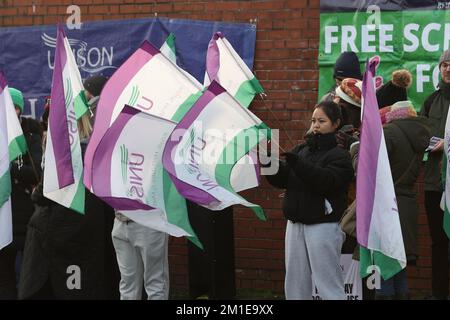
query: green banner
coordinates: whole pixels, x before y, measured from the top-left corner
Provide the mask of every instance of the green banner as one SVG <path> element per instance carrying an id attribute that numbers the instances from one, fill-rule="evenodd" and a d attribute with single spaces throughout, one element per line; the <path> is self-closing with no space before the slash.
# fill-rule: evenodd
<path id="1" fill-rule="evenodd" d="M 379 64 L 376 71 L 378 76 L 377 87 L 391 80 L 391 75 L 394 70 L 401 69 L 408 69 L 413 76 L 413 82 L 408 91 L 408 96 L 416 110 L 420 110 L 425 98 L 434 91 L 440 79 L 438 60 L 443 51 L 449 48 L 450 42 L 450 8 L 444 7 L 439 10 L 429 10 L 429 2 L 427 8 L 423 10 L 416 6 L 419 1 L 415 1 L 415 9 L 407 8 L 403 10 L 385 11 L 376 5 L 377 1 L 372 1 L 371 5 L 366 8 L 355 8 L 353 12 L 349 12 L 349 8 L 338 7 L 337 1 L 335 10 L 332 9 L 333 1 L 321 1 L 320 26 L 319 69 L 320 73 L 319 84 L 319 99 L 334 86 L 335 82 L 333 78 L 334 63 L 341 53 L 345 51 L 353 51 L 358 55 L 362 73 L 364 73 L 364 65 L 366 60 L 378 56 Z M 322 2 L 327 4 L 326 10 Z"/>

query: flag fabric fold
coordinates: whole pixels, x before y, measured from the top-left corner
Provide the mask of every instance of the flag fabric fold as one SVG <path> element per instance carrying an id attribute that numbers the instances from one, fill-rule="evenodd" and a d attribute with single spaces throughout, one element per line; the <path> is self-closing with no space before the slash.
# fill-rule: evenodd
<path id="1" fill-rule="evenodd" d="M 169 120 L 178 121 L 199 97 L 202 89 L 198 84 L 193 82 L 174 64 L 152 45 L 148 41 L 144 41 L 140 47 L 127 59 L 108 81 L 103 89 L 99 100 L 98 107 L 102 112 L 96 115 L 94 130 L 85 154 L 84 185 L 91 189 L 92 181 L 92 161 L 95 150 L 106 131 L 116 119 L 126 104 L 143 112 L 156 115 Z"/>
<path id="2" fill-rule="evenodd" d="M 8 146 L 8 142 L 9 138 L 8 133 L 8 120 L 13 120 L 7 118 L 10 112 L 8 109 L 14 110 L 11 98 L 9 94 L 6 80 L 2 72 L 0 70 L 0 250 L 12 242 L 12 217 L 10 196 L 11 194 L 11 180 L 9 168 L 10 166 L 10 154 Z M 17 123 L 19 122 L 14 112 L 15 120 Z"/>
<path id="3" fill-rule="evenodd" d="M 77 124 L 77 118 L 85 112 L 82 106 L 84 99 L 79 97 L 84 94 L 78 69 L 75 63 L 71 49 L 62 27 L 58 25 L 54 69 L 52 82 L 51 97 L 52 102 L 49 115 L 45 160 L 43 190 L 44 196 L 58 203 L 79 213 L 84 214 L 85 196 L 85 190 L 82 183 L 83 167 L 80 141 Z"/>
<path id="4" fill-rule="evenodd" d="M 157 116 L 161 118 L 176 121 L 184 116 L 187 111 L 200 96 L 202 88 L 198 81 L 194 82 L 190 77 L 166 57 L 149 42 L 144 41 L 140 47 L 127 59 L 108 81 L 102 91 L 99 102 L 98 107 L 102 112 L 96 115 L 94 130 L 85 154 L 84 184 L 95 194 L 97 194 L 94 184 L 92 167 L 95 153 L 105 134 L 115 122 L 125 105 L 132 107 L 144 113 Z M 143 225 L 177 236 L 190 233 L 190 239 L 196 244 L 201 246 L 193 232 L 181 230 L 176 226 L 185 224 L 185 230 L 190 229 L 185 201 L 181 196 L 177 197 L 176 189 L 171 183 L 170 179 L 163 179 L 164 184 L 156 186 L 165 192 L 164 197 L 168 194 L 173 195 L 169 201 L 165 201 L 166 207 L 149 209 L 136 208 L 119 211 L 131 219 Z M 157 133 L 151 137 L 157 140 L 161 138 Z M 174 38 L 168 42 L 173 42 Z M 160 210 L 164 210 L 162 215 Z M 173 225 L 169 222 L 177 223 Z M 171 206 L 172 210 L 168 210 Z"/>
<path id="5" fill-rule="evenodd" d="M 373 79 L 375 72 L 375 65 L 367 62 L 363 82 L 363 108 L 362 125 L 358 163 L 356 196 L 357 202 L 357 239 L 360 246 L 360 268 L 361 278 L 371 273 L 372 266 L 378 267 L 381 275 L 385 280 L 391 277 L 406 267 L 406 259 L 398 211 L 393 181 L 376 97 Z"/>
<path id="6" fill-rule="evenodd" d="M 251 208 L 259 218 L 265 220 L 265 215 L 260 206 L 248 202 L 236 193 L 230 183 L 231 172 L 236 163 L 262 140 L 270 136 L 270 129 L 247 109 L 243 107 L 214 80 L 199 99 L 178 124 L 165 146 L 163 157 L 163 164 L 179 192 L 183 197 L 212 210 L 220 210 L 235 204 L 241 204 Z"/>
<path id="7" fill-rule="evenodd" d="M 242 106 L 247 108 L 256 94 L 265 92 L 263 88 L 252 72 L 234 49 L 227 39 L 223 36 L 221 32 L 218 32 L 213 35 L 208 47 L 206 61 L 206 70 L 204 84 L 206 87 L 214 80 L 218 83 L 239 102 Z M 231 181 L 233 189 L 237 192 L 256 187 L 260 184 L 260 168 L 257 159 L 257 154 L 256 150 L 251 150 L 233 169 Z"/>
<path id="8" fill-rule="evenodd" d="M 221 32 L 218 32 L 213 35 L 208 47 L 206 61 L 206 70 L 204 82 L 205 87 L 209 85 L 214 79 L 225 89 L 244 107 L 248 107 L 256 94 L 265 92 L 263 88 L 252 72 L 234 49 L 227 39 L 223 36 Z"/>
<path id="9" fill-rule="evenodd" d="M 12 242 L 13 237 L 12 230 L 11 189 L 10 163 L 23 154 L 27 153 L 27 144 L 18 118 L 13 103 L 4 74 L 0 70 L 0 250 Z"/>

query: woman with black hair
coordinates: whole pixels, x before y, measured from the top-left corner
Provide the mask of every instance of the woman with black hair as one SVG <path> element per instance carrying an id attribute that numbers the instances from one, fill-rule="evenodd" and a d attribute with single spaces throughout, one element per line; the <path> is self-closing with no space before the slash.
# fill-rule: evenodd
<path id="1" fill-rule="evenodd" d="M 342 274 L 340 266 L 341 247 L 345 237 L 339 226 L 338 222 L 347 205 L 347 195 L 349 184 L 354 174 L 350 157 L 348 152 L 337 146 L 336 137 L 336 131 L 340 128 L 342 121 L 341 109 L 333 102 L 321 102 L 316 106 L 312 115 L 310 132 L 305 138 L 305 142 L 297 146 L 290 152 L 284 154 L 286 161 L 280 161 L 278 173 L 272 176 L 267 176 L 269 183 L 276 187 L 286 189 L 283 207 L 284 217 L 288 220 L 285 238 L 285 262 L 286 266 L 285 289 L 286 299 L 299 299 L 303 300 L 312 299 L 312 274 L 320 296 L 324 299 L 340 300 L 345 299 L 345 295 Z"/>

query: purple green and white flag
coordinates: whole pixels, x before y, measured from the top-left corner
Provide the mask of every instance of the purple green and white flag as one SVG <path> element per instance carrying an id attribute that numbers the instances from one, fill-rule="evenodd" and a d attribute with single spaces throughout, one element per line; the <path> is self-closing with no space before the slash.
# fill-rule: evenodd
<path id="1" fill-rule="evenodd" d="M 54 68 L 51 92 L 51 104 L 49 116 L 45 158 L 43 189 L 44 196 L 58 203 L 79 213 L 84 214 L 85 200 L 85 190 L 82 183 L 83 167 L 80 141 L 77 124 L 77 118 L 83 114 L 83 110 L 80 106 L 85 102 L 81 97 L 84 93 L 76 64 L 73 59 L 73 55 L 62 27 L 58 25 Z M 79 110 L 77 115 L 77 105 Z"/>
<path id="2" fill-rule="evenodd" d="M 363 82 L 362 92 L 363 96 L 362 125 L 358 163 L 356 196 L 357 210 L 357 239 L 360 246 L 360 268 L 361 278 L 371 273 L 373 265 L 378 267 L 380 274 L 385 281 L 406 267 L 406 258 L 403 241 L 394 186 L 377 102 L 373 78 L 375 73 L 375 64 L 367 62 Z"/>
<path id="3" fill-rule="evenodd" d="M 106 132 L 95 152 L 92 167 L 92 188 L 94 193 L 114 208 L 134 221 L 141 224 L 177 237 L 186 236 L 192 241 L 201 247 L 199 242 L 189 223 L 185 200 L 176 191 L 162 165 L 162 154 L 166 142 L 176 125 L 174 122 L 144 113 L 134 108 L 125 106 L 113 124 Z"/>
<path id="4" fill-rule="evenodd" d="M 98 107 L 102 112 L 96 115 L 94 130 L 85 154 L 84 184 L 90 189 L 92 184 L 92 162 L 94 153 L 100 141 L 105 133 L 118 116 L 126 104 L 143 112 L 156 115 L 163 118 L 175 121 L 179 121 L 200 95 L 202 88 L 188 77 L 173 63 L 148 42 L 144 41 L 142 45 L 127 59 L 108 81 L 103 89 L 99 100 Z"/>
<path id="5" fill-rule="evenodd" d="M 221 32 L 216 32 L 209 43 L 206 60 L 206 70 L 204 82 L 205 87 L 209 85 L 214 79 L 217 82 L 239 102 L 243 107 L 248 107 L 255 95 L 264 92 L 263 88 L 252 72 L 234 49 L 227 39 L 223 36 Z"/>
<path id="6" fill-rule="evenodd" d="M 450 111 L 447 115 L 445 130 L 444 143 L 444 148 L 442 164 L 442 179 L 444 182 L 445 189 L 443 194 L 444 200 L 444 209 L 443 207 L 444 213 L 443 224 L 444 230 L 448 238 L 450 238 L 450 166 L 448 162 L 450 158 Z"/>
<path id="7" fill-rule="evenodd" d="M 270 130 L 265 124 L 246 108 L 243 107 L 214 80 L 199 99 L 178 124 L 166 144 L 163 156 L 163 164 L 180 194 L 187 199 L 212 210 L 220 210 L 235 204 L 241 204 L 251 208 L 259 218 L 265 220 L 265 215 L 260 206 L 247 201 L 235 192 L 230 182 L 231 172 L 236 163 L 263 139 L 270 137 Z"/>
<path id="8" fill-rule="evenodd" d="M 160 52 L 164 55 L 171 61 L 175 64 L 177 64 L 175 41 L 175 35 L 172 33 L 170 33 L 165 41 L 160 48 Z"/>
<path id="9" fill-rule="evenodd" d="M 256 94 L 265 92 L 263 88 L 252 72 L 234 49 L 227 39 L 223 36 L 221 32 L 217 32 L 213 36 L 208 46 L 206 62 L 206 70 L 205 74 L 204 85 L 208 86 L 213 79 L 217 82 L 239 102 L 243 106 L 247 108 Z M 256 150 L 251 150 L 248 155 L 244 156 L 233 169 L 231 179 L 233 189 L 237 192 L 256 187 L 260 184 L 260 170 Z"/>
<path id="10" fill-rule="evenodd" d="M 20 122 L 17 116 L 13 102 L 10 94 L 8 88 L 7 82 L 4 75 L 0 70 L 0 82 L 2 86 L 0 97 L 0 107 L 5 114 L 6 127 L 4 127 L 6 131 L 5 133 L 6 135 L 9 152 L 9 162 L 14 160 L 21 155 L 26 153 L 27 149 L 27 145 L 21 126 Z"/>
<path id="11" fill-rule="evenodd" d="M 16 132 L 16 136 L 22 136 L 23 138 L 22 132 L 8 89 L 6 80 L 2 72 L 0 70 L 0 250 L 12 242 L 13 235 L 12 230 L 11 193 L 10 161 L 15 159 L 10 159 L 9 136 L 8 132 L 11 127 L 18 127 L 21 132 Z M 26 144 L 24 146 L 26 150 Z"/>

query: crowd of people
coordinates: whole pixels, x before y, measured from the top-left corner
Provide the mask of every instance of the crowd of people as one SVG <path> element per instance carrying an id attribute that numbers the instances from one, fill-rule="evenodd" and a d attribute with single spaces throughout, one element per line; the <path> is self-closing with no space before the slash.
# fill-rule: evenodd
<path id="1" fill-rule="evenodd" d="M 49 110 L 52 102 L 47 100 L 42 122 L 23 116 L 24 100 L 21 91 L 10 87 L 10 92 L 28 147 L 28 152 L 13 162 L 11 167 L 13 226 L 13 242 L 0 251 L 0 299 L 142 299 L 144 290 L 148 299 L 169 299 L 168 235 L 138 224 L 113 209 L 87 190 L 85 215 L 78 214 L 44 197 L 42 175 L 45 165 L 44 152 Z M 302 143 L 282 155 L 277 173 L 266 178 L 274 187 L 286 190 L 282 209 L 287 221 L 285 240 L 285 299 L 312 299 L 312 276 L 322 299 L 345 299 L 344 285 L 340 265 L 341 250 L 346 237 L 356 237 L 356 229 L 342 229 L 340 222 L 344 214 L 356 216 L 356 207 L 354 194 L 361 125 L 362 76 L 357 55 L 353 52 L 343 52 L 334 65 L 335 86 L 321 99 L 312 112 L 311 125 Z M 418 195 L 415 186 L 423 162 L 425 167 L 424 185 L 426 210 L 432 243 L 432 288 L 431 299 L 448 299 L 448 256 L 449 240 L 443 229 L 443 211 L 440 204 L 444 188 L 441 171 L 444 132 L 450 101 L 450 50 L 446 50 L 438 61 L 441 79 L 437 90 L 426 99 L 419 113 L 408 99 L 407 90 L 413 81 L 411 73 L 403 68 L 392 73 L 392 78 L 377 90 L 376 94 L 391 168 L 408 266 L 415 265 L 418 257 L 417 243 Z M 84 81 L 86 99 L 90 110 L 77 121 L 83 154 L 92 131 L 98 99 L 107 77 L 93 76 Z M 382 280 L 381 287 L 375 291 L 375 299 L 409 299 L 406 268 L 388 280 Z M 431 137 L 440 138 L 426 153 Z"/>

